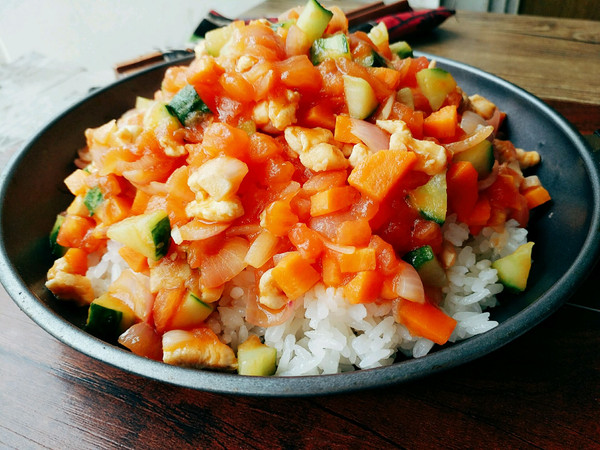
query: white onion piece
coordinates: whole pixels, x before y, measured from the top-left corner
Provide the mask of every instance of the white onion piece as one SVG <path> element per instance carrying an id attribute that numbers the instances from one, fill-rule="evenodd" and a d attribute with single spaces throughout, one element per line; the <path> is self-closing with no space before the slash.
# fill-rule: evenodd
<path id="1" fill-rule="evenodd" d="M 393 288 L 396 295 L 410 301 L 423 304 L 425 302 L 424 289 L 422 281 L 415 268 L 411 265 L 405 262 L 402 266 L 401 271 L 393 278 Z"/>
<path id="2" fill-rule="evenodd" d="M 479 181 L 478 184 L 478 190 L 482 190 L 486 189 L 494 183 L 498 177 L 499 167 L 498 161 L 495 161 L 491 172 L 485 179 Z"/>
<path id="3" fill-rule="evenodd" d="M 493 126 L 494 130 L 492 134 L 491 133 L 492 140 L 497 135 L 500 124 L 501 115 L 501 111 L 497 108 L 496 108 L 491 118 L 487 120 L 487 123 L 492 126 Z"/>
<path id="4" fill-rule="evenodd" d="M 352 246 L 347 246 L 335 244 L 330 241 L 323 239 L 323 243 L 325 247 L 336 252 L 344 254 L 352 254 L 356 251 L 356 247 Z"/>
<path id="5" fill-rule="evenodd" d="M 389 117 L 392 111 L 393 105 L 395 99 L 395 95 L 392 95 L 387 98 L 384 103 L 381 109 L 380 109 L 375 117 L 375 119 L 380 120 L 387 120 Z"/>
<path id="6" fill-rule="evenodd" d="M 455 142 L 451 143 L 445 145 L 445 148 L 453 154 L 457 154 L 470 148 L 478 144 L 486 139 L 490 136 L 493 131 L 493 127 L 491 125 L 487 125 L 478 129 L 476 132 L 470 135 L 466 138 L 460 141 Z"/>
<path id="7" fill-rule="evenodd" d="M 480 126 L 484 126 L 488 125 L 484 118 L 478 114 L 472 111 L 465 111 L 462 116 L 462 118 L 460 123 L 460 127 L 468 134 L 473 134 Z"/>
<path id="8" fill-rule="evenodd" d="M 351 119 L 352 124 L 351 129 L 352 134 L 359 138 L 371 151 L 376 152 L 382 150 L 389 149 L 390 135 L 375 125 L 366 121 L 357 119 Z"/>

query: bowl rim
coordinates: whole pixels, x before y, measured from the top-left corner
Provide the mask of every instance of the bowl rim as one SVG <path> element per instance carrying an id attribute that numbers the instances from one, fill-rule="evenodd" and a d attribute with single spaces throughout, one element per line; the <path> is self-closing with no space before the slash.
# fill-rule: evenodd
<path id="1" fill-rule="evenodd" d="M 25 284 L 8 256 L 4 240 L 4 223 L 0 220 L 0 280 L 8 293 L 21 310 L 43 329 L 67 346 L 102 362 L 134 374 L 170 384 L 214 393 L 274 397 L 299 397 L 328 394 L 336 394 L 388 386 L 430 375 L 466 363 L 504 346 L 545 319 L 560 307 L 593 269 L 600 251 L 600 177 L 597 161 L 592 158 L 592 150 L 577 130 L 552 108 L 525 90 L 499 77 L 467 64 L 421 52 L 414 52 L 418 56 L 425 56 L 449 67 L 463 70 L 494 83 L 523 98 L 557 125 L 576 149 L 584 164 L 590 180 L 593 198 L 590 226 L 580 251 L 571 267 L 545 292 L 528 306 L 487 332 L 439 349 L 422 358 L 413 358 L 375 369 L 365 369 L 341 374 L 281 377 L 249 377 L 226 373 L 177 367 L 140 357 L 88 334 L 69 322 L 36 297 Z M 161 70 L 169 66 L 188 62 L 193 57 L 186 57 L 179 60 L 165 62 L 116 81 L 83 97 L 51 120 L 12 156 L 0 177 L 0 219 L 4 217 L 4 198 L 13 175 L 21 161 L 37 140 L 73 109 L 112 88 L 150 71 Z"/>

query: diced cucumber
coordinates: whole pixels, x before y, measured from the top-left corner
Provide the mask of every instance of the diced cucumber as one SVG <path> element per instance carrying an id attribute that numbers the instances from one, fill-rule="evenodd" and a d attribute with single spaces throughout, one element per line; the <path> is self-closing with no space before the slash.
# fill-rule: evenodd
<path id="1" fill-rule="evenodd" d="M 55 222 L 52 228 L 49 236 L 50 246 L 52 253 L 57 257 L 62 257 L 67 252 L 67 248 L 60 245 L 56 242 L 57 237 L 61 226 L 65 219 L 65 216 L 61 215 L 57 215 Z"/>
<path id="2" fill-rule="evenodd" d="M 492 263 L 492 267 L 497 270 L 499 279 L 504 286 L 509 290 L 515 292 L 520 292 L 525 290 L 531 266 L 532 259 L 531 258 L 533 242 L 527 242 L 519 247 L 511 254 L 497 260 Z"/>
<path id="3" fill-rule="evenodd" d="M 327 26 L 333 15 L 332 12 L 325 8 L 316 0 L 308 0 L 302 12 L 295 23 L 305 34 L 309 42 L 313 42 L 322 36 Z"/>
<path id="4" fill-rule="evenodd" d="M 410 45 L 405 41 L 400 41 L 389 45 L 392 53 L 398 55 L 402 59 L 409 57 L 413 57 L 413 51 Z"/>
<path id="5" fill-rule="evenodd" d="M 211 111 L 198 94 L 195 88 L 191 85 L 187 85 L 177 93 L 166 106 L 166 108 L 170 114 L 177 118 L 182 125 L 185 125 L 187 120 L 195 113 L 210 113 Z"/>
<path id="6" fill-rule="evenodd" d="M 368 56 L 360 58 L 355 60 L 365 67 L 387 67 L 387 63 L 385 59 L 377 52 L 373 50 Z"/>
<path id="7" fill-rule="evenodd" d="M 99 187 L 95 187 L 88 190 L 85 195 L 83 202 L 85 206 L 89 212 L 90 216 L 93 216 L 95 212 L 99 205 L 103 202 L 104 198 L 103 194 Z"/>
<path id="8" fill-rule="evenodd" d="M 138 96 L 136 99 L 135 104 L 135 108 L 141 111 L 146 110 L 153 106 L 154 102 L 154 100 L 149 98 Z"/>
<path id="9" fill-rule="evenodd" d="M 183 329 L 196 327 L 203 323 L 209 315 L 213 312 L 214 308 L 211 304 L 206 303 L 193 293 L 188 291 L 178 309 L 172 319 L 172 327 L 178 329 Z"/>
<path id="10" fill-rule="evenodd" d="M 379 48 L 379 46 L 389 41 L 389 36 L 387 27 L 384 22 L 379 22 L 376 26 L 372 27 L 368 34 L 369 39 L 375 44 L 375 46 Z"/>
<path id="11" fill-rule="evenodd" d="M 319 38 L 314 41 L 310 50 L 312 64 L 316 65 L 328 58 L 332 58 L 334 59 L 342 57 L 342 58 L 351 59 L 352 57 L 348 40 L 345 34 L 340 33 L 326 38 Z"/>
<path id="12" fill-rule="evenodd" d="M 237 357 L 238 359 L 238 373 L 242 375 L 259 376 L 269 376 L 274 374 L 276 370 L 276 363 L 277 353 L 276 349 L 263 344 L 256 335 L 251 335 L 245 342 L 239 345 Z"/>
<path id="13" fill-rule="evenodd" d="M 231 37 L 233 33 L 234 29 L 233 25 L 229 25 L 224 27 L 219 28 L 206 32 L 204 38 L 204 42 L 205 48 L 209 55 L 214 57 L 218 57 L 223 46 L 228 42 Z"/>
<path id="14" fill-rule="evenodd" d="M 396 99 L 403 104 L 410 107 L 410 108 L 414 110 L 414 97 L 412 92 L 410 88 L 406 87 L 399 89 L 396 95 Z"/>
<path id="15" fill-rule="evenodd" d="M 347 75 L 343 75 L 344 90 L 346 102 L 350 116 L 359 119 L 364 119 L 370 116 L 378 107 L 378 102 L 372 87 L 365 79 Z"/>
<path id="16" fill-rule="evenodd" d="M 422 93 L 427 99 L 433 111 L 439 110 L 447 95 L 455 89 L 457 85 L 456 82 L 450 73 L 440 68 L 427 68 L 419 71 L 416 75 L 417 81 Z"/>
<path id="17" fill-rule="evenodd" d="M 478 179 L 484 179 L 491 174 L 495 161 L 492 143 L 486 139 L 472 147 L 453 156 L 453 161 L 469 161 L 471 163 L 478 173 Z"/>
<path id="18" fill-rule="evenodd" d="M 441 225 L 445 222 L 447 210 L 447 192 L 446 173 L 433 175 L 425 185 L 420 186 L 409 193 L 409 198 L 411 203 L 425 219 L 431 220 Z"/>
<path id="19" fill-rule="evenodd" d="M 133 311 L 120 300 L 107 294 L 105 294 L 91 302 L 89 308 L 87 322 L 84 329 L 91 334 L 102 339 L 113 341 L 117 339 L 120 334 L 134 324 L 135 320 L 135 315 Z"/>
<path id="20" fill-rule="evenodd" d="M 157 211 L 153 213 L 130 217 L 114 224 L 110 226 L 107 232 L 108 237 L 125 245 L 154 260 L 158 260 L 167 254 L 169 248 L 171 231 L 170 222 L 168 215 L 165 211 Z"/>
<path id="21" fill-rule="evenodd" d="M 403 258 L 406 261 L 416 269 L 424 283 L 429 286 L 442 287 L 447 284 L 447 278 L 446 273 L 433 251 L 432 247 L 428 244 L 407 253 Z"/>

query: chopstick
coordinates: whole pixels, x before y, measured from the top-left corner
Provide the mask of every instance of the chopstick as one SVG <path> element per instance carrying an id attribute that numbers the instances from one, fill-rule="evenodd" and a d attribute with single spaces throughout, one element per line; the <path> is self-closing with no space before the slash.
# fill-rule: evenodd
<path id="1" fill-rule="evenodd" d="M 346 14 L 350 28 L 359 24 L 388 15 L 412 10 L 407 0 L 401 0 L 394 3 L 387 5 L 382 1 L 375 2 L 355 9 L 350 11 Z M 170 52 L 163 52 L 157 51 L 117 64 L 114 69 L 119 78 L 155 64 L 185 56 L 193 51 L 189 49 L 187 50 L 178 50 Z"/>
<path id="2" fill-rule="evenodd" d="M 352 27 L 361 23 L 380 18 L 385 16 L 402 12 L 410 11 L 411 8 L 407 0 L 400 0 L 400 1 L 387 5 L 382 2 L 377 2 L 358 8 L 347 13 L 346 16 L 348 19 L 349 27 Z"/>

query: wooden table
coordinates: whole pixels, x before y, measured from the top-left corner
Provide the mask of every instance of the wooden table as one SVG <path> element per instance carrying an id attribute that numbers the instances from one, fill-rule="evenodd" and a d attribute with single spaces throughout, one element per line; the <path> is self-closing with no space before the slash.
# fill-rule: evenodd
<path id="1" fill-rule="evenodd" d="M 600 270 L 596 269 L 590 280 L 555 315 L 506 347 L 478 360 L 434 376 L 386 389 L 326 397 L 291 399 L 272 399 L 218 395 L 175 387 L 134 376 L 91 359 L 56 341 L 24 315 L 2 290 L 0 294 L 0 448 L 226 448 L 249 447 L 298 448 L 302 447 L 371 448 L 405 447 L 410 448 L 464 447 L 501 448 L 600 448 Z M 600 23 L 594 22 L 459 12 L 434 33 L 411 41 L 415 48 L 466 62 L 497 74 L 524 87 L 556 107 L 585 134 L 600 128 Z"/>

